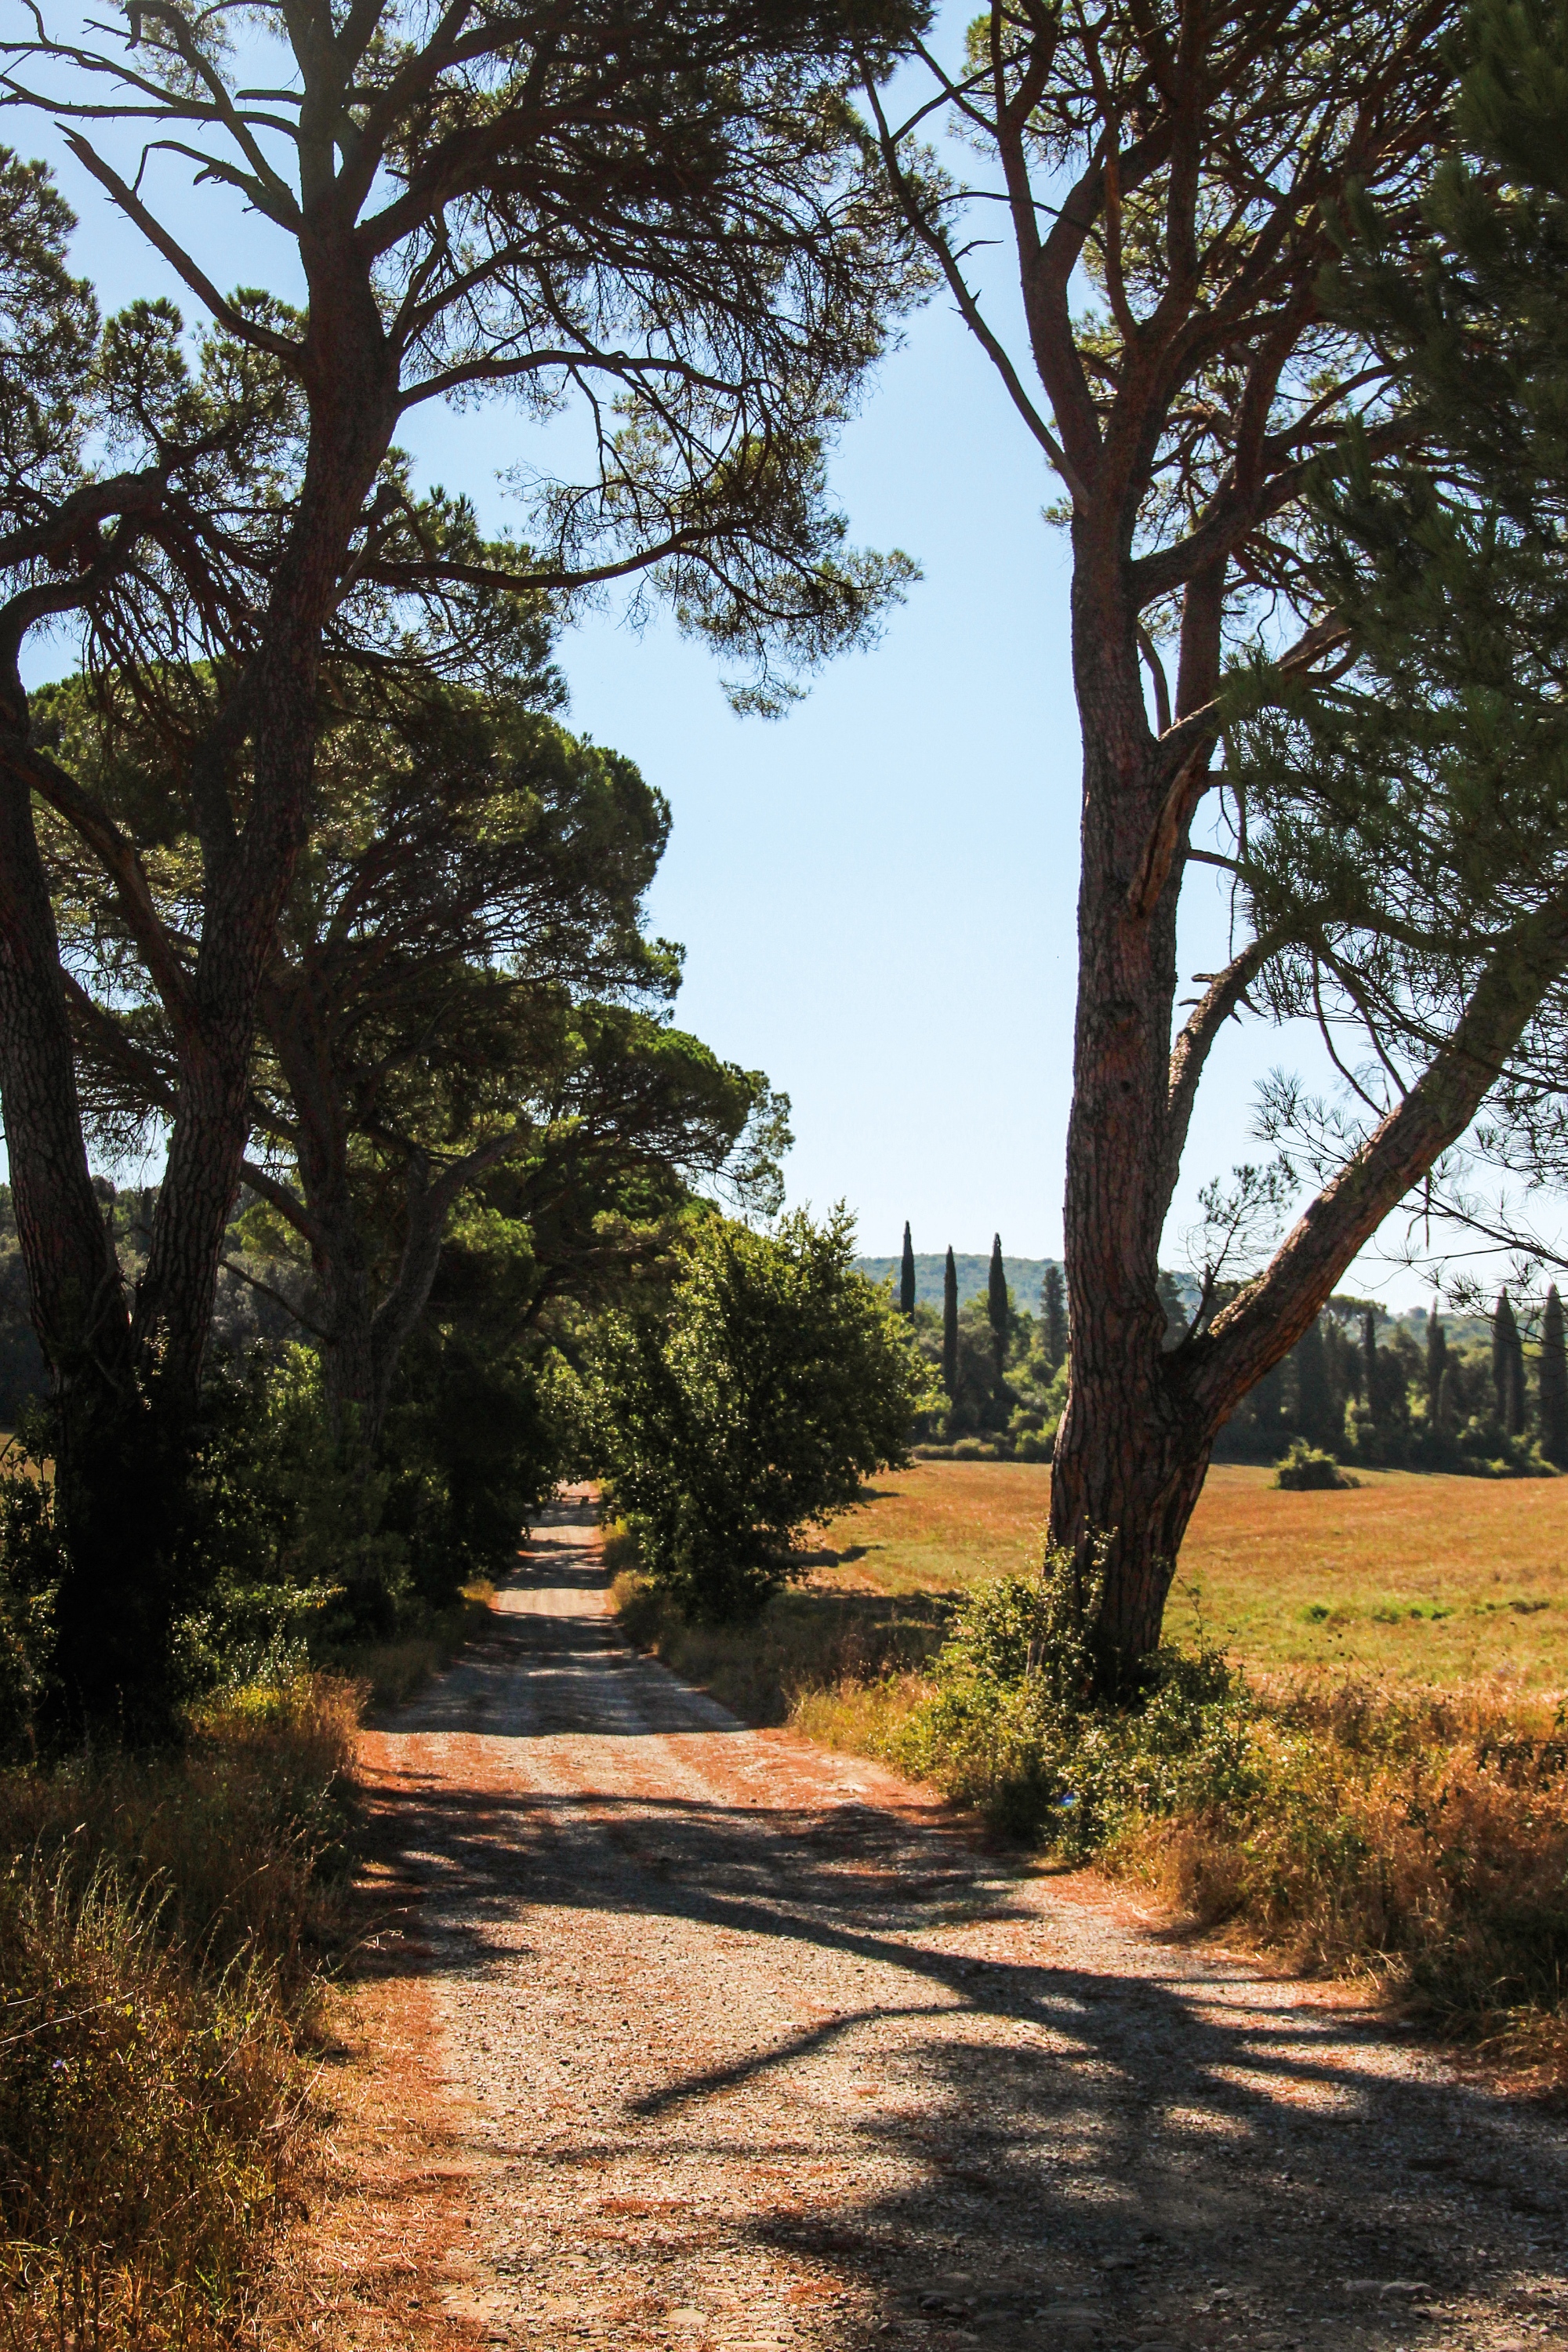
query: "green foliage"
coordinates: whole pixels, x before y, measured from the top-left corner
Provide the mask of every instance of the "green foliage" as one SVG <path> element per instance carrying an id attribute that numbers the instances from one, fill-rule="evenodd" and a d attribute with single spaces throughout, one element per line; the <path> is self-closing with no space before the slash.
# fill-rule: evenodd
<path id="1" fill-rule="evenodd" d="M 1278 1488 L 1293 1491 L 1317 1491 L 1340 1489 L 1358 1483 L 1345 1475 L 1332 1454 L 1314 1447 L 1304 1439 L 1297 1439 L 1278 1465 L 1274 1483 Z"/>
<path id="2" fill-rule="evenodd" d="M 988 1277 L 987 1317 L 991 1328 L 996 1376 L 1000 1380 L 1005 1369 L 1008 1349 L 1011 1307 L 1003 1261 L 1000 1234 L 994 1236 Z"/>
<path id="3" fill-rule="evenodd" d="M 752 1612 L 792 1572 L 792 1546 L 806 1523 L 850 1502 L 873 1470 L 904 1461 L 912 1416 L 926 1399 L 926 1378 L 907 1327 L 885 1292 L 852 1270 L 853 1223 L 841 1208 L 820 1225 L 797 1211 L 767 1233 L 715 1215 L 702 1219 L 683 1242 L 667 1294 L 607 1318 L 592 1364 L 601 1448 L 619 1507 L 636 1526 L 647 1570 L 693 1617 L 721 1622 Z"/>
<path id="4" fill-rule="evenodd" d="M 499 1577 L 514 1566 L 521 1536 L 572 1462 L 578 1440 L 573 1394 L 574 1377 L 560 1356 L 540 1354 L 517 1342 L 492 1350 L 479 1332 L 444 1320 L 437 1312 L 415 1339 L 405 1356 L 387 1419 L 384 1454 L 387 1495 L 384 1523 L 405 1545 L 409 1589 L 421 1603 L 438 1611 L 451 1606 L 464 1584 Z"/>
<path id="5" fill-rule="evenodd" d="M 934 1664 L 932 1695 L 915 1707 L 898 1734 L 898 1759 L 920 1776 L 934 1780 L 962 1801 L 978 1804 L 1009 1833 L 1039 1838 L 1071 1858 L 1088 1854 L 1137 1812 L 1169 1812 L 1201 1790 L 1219 1794 L 1243 1776 L 1249 1700 L 1240 1677 L 1206 1645 L 1192 1655 L 1163 1649 L 1146 1662 L 1144 1686 L 1135 1706 L 1112 1709 L 1094 1704 L 1093 1626 L 1100 1598 L 1100 1570 L 1082 1586 L 1070 1552 L 1047 1547 L 1037 1575 L 998 1579 L 972 1595 Z"/>
<path id="6" fill-rule="evenodd" d="M 0 1765 L 16 1762 L 36 1751 L 37 1712 L 47 1691 L 53 1644 L 53 1603 L 62 1570 L 61 1548 L 55 1529 L 52 1494 L 46 1472 L 47 1415 L 34 1406 L 0 1457 Z"/>
<path id="7" fill-rule="evenodd" d="M 1557 1286 L 1550 1286 L 1543 1308 L 1540 1345 L 1539 1386 L 1539 1413 L 1542 1451 L 1546 1459 L 1559 1468 L 1568 1466 L 1568 1347 L 1565 1343 L 1563 1310 Z"/>
<path id="8" fill-rule="evenodd" d="M 956 1397 L 958 1385 L 958 1301 L 956 1271 L 952 1249 L 950 1244 L 946 1255 L 943 1287 L 942 1357 L 942 1384 L 950 1399 Z"/>

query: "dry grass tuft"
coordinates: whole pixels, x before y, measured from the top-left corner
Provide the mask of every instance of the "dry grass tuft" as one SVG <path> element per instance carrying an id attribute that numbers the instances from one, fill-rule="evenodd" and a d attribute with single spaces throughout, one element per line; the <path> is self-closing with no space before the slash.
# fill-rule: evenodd
<path id="1" fill-rule="evenodd" d="M 1102 1858 L 1111 1869 L 1138 1879 L 1203 1926 L 1225 1924 L 1305 1971 L 1373 1976 L 1468 2036 L 1568 2075 L 1568 1761 L 1560 1708 L 1505 1699 L 1492 1685 L 1428 1695 L 1353 1675 L 1339 1683 L 1277 1677 L 1258 1692 L 1245 1778 L 1225 1801 L 1204 1805 L 1200 1792 L 1168 1817 L 1132 1812 L 1109 1839 Z"/>
<path id="2" fill-rule="evenodd" d="M 498 1588 L 489 1579 L 476 1579 L 463 1588 L 461 1597 L 452 1608 L 433 1615 L 426 1629 L 395 1641 L 365 1645 L 347 1654 L 345 1667 L 366 1686 L 367 1703 L 374 1710 L 405 1704 L 447 1665 L 463 1643 L 481 1633 Z"/>
<path id="3" fill-rule="evenodd" d="M 102 1755 L 0 1779 L 0 1827 L 10 1864 L 0 1891 L 0 2321 L 12 2343 L 51 2352 L 195 2352 L 236 2339 L 262 2256 L 284 2214 L 306 2117 L 300 2046 L 317 2015 L 321 1956 L 333 1927 L 346 1825 L 343 1794 L 362 1688 L 342 1680 L 302 1675 L 280 1688 L 247 1690 L 203 1707 L 182 1755 L 153 1759 Z"/>

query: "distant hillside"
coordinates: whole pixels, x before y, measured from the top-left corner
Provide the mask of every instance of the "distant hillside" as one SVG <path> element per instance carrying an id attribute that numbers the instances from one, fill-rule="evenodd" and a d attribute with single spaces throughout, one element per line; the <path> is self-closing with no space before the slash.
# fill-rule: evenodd
<path id="1" fill-rule="evenodd" d="M 1047 1265 L 1060 1261 L 1024 1259 L 1004 1256 L 1003 1264 L 1015 1307 L 1032 1313 L 1038 1309 L 1042 1281 Z M 959 1304 L 987 1291 L 990 1258 L 989 1254 L 955 1254 Z M 938 1308 L 942 1306 L 945 1255 L 915 1255 L 917 1301 Z M 896 1291 L 901 1260 L 898 1257 L 859 1257 L 854 1262 L 857 1269 L 877 1283 L 892 1279 Z"/>

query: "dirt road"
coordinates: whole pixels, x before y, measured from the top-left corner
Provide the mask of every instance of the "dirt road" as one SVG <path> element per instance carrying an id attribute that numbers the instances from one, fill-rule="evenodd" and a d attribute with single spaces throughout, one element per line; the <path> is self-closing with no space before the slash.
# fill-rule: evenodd
<path id="1" fill-rule="evenodd" d="M 1102 1898 L 978 1851 L 905 1783 L 780 1732 L 753 1731 L 622 1644 L 608 1616 L 590 1511 L 569 1505 L 555 1511 L 498 1604 L 493 1635 L 371 1741 L 371 1763 L 420 1900 L 412 1927 L 432 2005 L 454 2162 L 468 2185 L 468 2215 L 442 2290 L 447 2313 L 492 2345 L 724 2347 L 1448 2347 L 1568 2345 L 1568 2147 L 1562 2120 L 1467 2084 L 1346 2001 L 1154 1934 Z"/>

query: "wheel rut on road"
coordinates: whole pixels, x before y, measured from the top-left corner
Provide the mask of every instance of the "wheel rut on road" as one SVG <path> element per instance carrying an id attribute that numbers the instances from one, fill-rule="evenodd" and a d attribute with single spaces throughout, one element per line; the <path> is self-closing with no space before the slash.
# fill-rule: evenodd
<path id="1" fill-rule="evenodd" d="M 365 1741 L 368 1780 L 404 1881 L 418 1890 L 406 1948 L 381 1937 L 386 1966 L 424 1970 L 453 2160 L 468 2182 L 468 2225 L 446 2269 L 445 2313 L 492 2345 L 713 2346 L 728 2352 L 978 2344 L 1077 2352 L 1219 2347 L 1536 2347 L 1568 2344 L 1568 2155 L 1561 2119 L 1460 2075 L 1335 1990 L 1300 1984 L 1150 1927 L 1095 1882 L 1064 1882 L 981 1847 L 929 1796 L 879 1767 L 752 1727 L 623 1643 L 612 1616 L 591 1503 L 567 1499 L 550 1511 L 496 1602 L 491 1634 Z"/>

